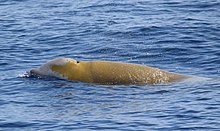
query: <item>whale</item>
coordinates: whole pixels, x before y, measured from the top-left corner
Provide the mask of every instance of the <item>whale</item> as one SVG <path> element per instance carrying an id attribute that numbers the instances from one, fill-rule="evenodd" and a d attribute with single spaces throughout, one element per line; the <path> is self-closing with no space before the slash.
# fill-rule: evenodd
<path id="1" fill-rule="evenodd" d="M 115 84 L 113 85 L 122 84 L 126 85 L 131 84 L 137 85 L 140 84 L 154 84 L 174 82 L 190 78 L 191 76 L 184 75 L 166 71 L 161 69 L 148 66 L 139 64 L 135 64 L 122 62 L 108 61 L 102 61 L 98 60 L 94 61 L 79 61 L 69 58 L 57 58 L 52 60 L 51 60 L 41 66 L 37 68 L 34 68 L 29 71 L 30 75 L 45 76 L 53 77 L 67 80 L 83 82 L 91 83 L 104 84 Z"/>

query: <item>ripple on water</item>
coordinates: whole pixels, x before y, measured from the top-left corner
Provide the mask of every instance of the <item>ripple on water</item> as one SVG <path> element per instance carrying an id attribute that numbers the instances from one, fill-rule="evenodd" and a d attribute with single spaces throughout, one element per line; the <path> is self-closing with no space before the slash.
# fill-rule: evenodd
<path id="1" fill-rule="evenodd" d="M 220 26 L 219 19 L 220 5 L 218 1 L 212 0 L 208 2 L 203 0 L 185 1 L 165 0 L 151 1 L 130 0 L 126 1 L 84 1 L 32 0 L 0 0 L 0 7 L 0 75 L 0 129 L 5 130 L 117 130 L 219 130 L 220 121 L 219 116 L 219 95 L 219 47 Z M 136 86 L 138 85 L 101 85 L 54 79 L 19 76 L 32 68 L 37 67 L 56 57 L 68 57 L 79 60 L 110 60 L 147 65 L 182 74 L 190 75 L 194 77 L 185 81 L 165 84 Z"/>

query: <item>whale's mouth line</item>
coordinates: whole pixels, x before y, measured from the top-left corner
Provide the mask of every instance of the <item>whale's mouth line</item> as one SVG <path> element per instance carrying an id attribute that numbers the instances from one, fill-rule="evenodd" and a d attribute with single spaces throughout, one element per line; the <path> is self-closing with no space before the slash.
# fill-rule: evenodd
<path id="1" fill-rule="evenodd" d="M 35 73 L 31 70 L 29 71 L 28 71 L 23 75 L 26 77 L 30 77 L 41 78 L 43 76 L 37 73 Z"/>
<path id="2" fill-rule="evenodd" d="M 49 79 L 58 78 L 54 76 L 50 76 L 46 75 L 33 72 L 30 70 L 31 71 L 26 71 L 24 75 L 23 76 L 23 77 L 28 78 L 32 78 L 45 79 Z"/>
<path id="3" fill-rule="evenodd" d="M 28 77 L 43 78 L 54 78 L 65 79 L 69 79 L 60 73 L 55 71 L 54 71 L 49 68 L 44 68 L 44 70 L 41 66 L 40 68 L 34 68 L 29 71 L 26 72 L 26 76 Z M 40 70 L 43 69 L 43 71 Z"/>
<path id="4" fill-rule="evenodd" d="M 20 78 L 42 78 L 42 75 L 31 73 L 30 71 L 26 71 L 26 72 L 18 76 Z"/>

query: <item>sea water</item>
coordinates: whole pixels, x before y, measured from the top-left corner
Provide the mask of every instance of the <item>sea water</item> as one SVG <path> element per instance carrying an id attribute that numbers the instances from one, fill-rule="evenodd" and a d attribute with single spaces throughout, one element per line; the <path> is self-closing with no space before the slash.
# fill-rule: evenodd
<path id="1" fill-rule="evenodd" d="M 108 0 L 0 0 L 0 130 L 5 131 L 19 130 L 23 131 L 38 130 L 123 130 L 127 131 L 132 130 L 138 131 L 155 130 L 220 130 L 220 14 L 220 2 L 216 0 L 124 0 L 117 1 Z M 52 78 L 48 79 L 24 76 L 25 72 L 40 66 L 50 60 L 59 57 L 69 57 L 80 61 L 87 60 L 106 60 L 142 64 L 177 73 L 194 76 L 193 79 L 172 83 L 140 86 L 136 85 L 101 85 L 62 80 Z"/>

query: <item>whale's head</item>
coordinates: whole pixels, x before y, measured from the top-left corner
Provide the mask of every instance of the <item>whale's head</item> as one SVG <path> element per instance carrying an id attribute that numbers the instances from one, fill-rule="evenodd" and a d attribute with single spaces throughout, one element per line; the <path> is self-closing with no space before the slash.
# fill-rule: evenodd
<path id="1" fill-rule="evenodd" d="M 69 58 L 59 58 L 46 62 L 48 63 L 44 64 L 38 68 L 33 68 L 35 69 L 30 70 L 29 74 L 31 75 L 29 76 L 47 76 L 54 77 L 62 79 L 68 79 L 69 76 L 68 71 L 69 70 L 73 67 L 75 67 L 72 65 L 77 65 L 79 62 L 73 59 Z"/>

